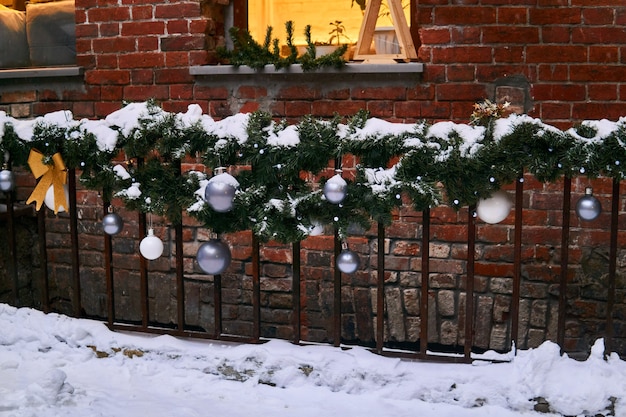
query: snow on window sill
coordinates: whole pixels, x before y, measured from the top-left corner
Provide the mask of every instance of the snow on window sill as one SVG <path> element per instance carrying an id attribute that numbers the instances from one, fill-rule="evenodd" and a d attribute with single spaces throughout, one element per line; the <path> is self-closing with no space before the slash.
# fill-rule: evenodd
<path id="1" fill-rule="evenodd" d="M 189 68 L 190 75 L 199 75 L 197 76 L 209 75 L 213 76 L 220 75 L 251 75 L 255 74 L 274 75 L 320 74 L 377 74 L 422 73 L 424 69 L 423 63 L 380 64 L 348 63 L 343 67 L 338 69 L 334 68 L 323 68 L 312 71 L 305 72 L 299 64 L 295 64 L 286 68 L 276 69 L 274 65 L 266 65 L 264 69 L 258 70 L 245 66 L 236 67 L 231 65 L 215 65 L 193 66 Z"/>

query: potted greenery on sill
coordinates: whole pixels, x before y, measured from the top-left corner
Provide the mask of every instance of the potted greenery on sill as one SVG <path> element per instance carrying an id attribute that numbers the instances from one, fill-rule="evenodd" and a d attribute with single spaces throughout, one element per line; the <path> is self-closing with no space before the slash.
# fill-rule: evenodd
<path id="1" fill-rule="evenodd" d="M 307 47 L 304 54 L 299 55 L 297 47 L 293 44 L 293 20 L 285 23 L 287 35 L 286 42 L 288 52 L 287 56 L 282 56 L 279 40 L 272 37 L 273 28 L 268 26 L 263 44 L 254 40 L 249 31 L 235 27 L 231 28 L 229 32 L 233 42 L 234 49 L 218 48 L 217 53 L 221 60 L 236 67 L 244 65 L 257 70 L 261 70 L 267 65 L 273 64 L 276 69 L 285 68 L 293 64 L 301 64 L 303 71 L 312 71 L 319 68 L 328 67 L 341 68 L 346 62 L 343 56 L 347 50 L 347 45 L 343 45 L 332 52 L 318 57 L 315 44 L 311 39 L 311 26 L 307 25 L 304 32 L 306 37 Z"/>

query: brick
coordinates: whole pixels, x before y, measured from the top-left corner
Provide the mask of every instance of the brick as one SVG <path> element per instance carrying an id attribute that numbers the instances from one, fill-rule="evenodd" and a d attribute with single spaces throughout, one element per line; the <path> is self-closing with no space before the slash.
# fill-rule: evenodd
<path id="1" fill-rule="evenodd" d="M 169 52 L 165 53 L 165 67 L 189 67 L 189 53 L 182 51 L 177 51 L 175 52 Z"/>
<path id="2" fill-rule="evenodd" d="M 89 84 L 115 84 L 119 85 L 124 84 L 128 84 L 130 80 L 130 71 L 126 70 L 90 70 L 85 72 L 85 81 Z"/>
<path id="3" fill-rule="evenodd" d="M 352 88 L 351 93 L 352 98 L 356 99 L 383 100 L 402 100 L 406 99 L 406 87 L 361 87 L 359 88 Z"/>
<path id="4" fill-rule="evenodd" d="M 497 10 L 497 24 L 524 24 L 528 23 L 528 8 L 524 7 L 499 7 Z"/>
<path id="5" fill-rule="evenodd" d="M 163 53 L 159 49 L 160 39 L 156 36 L 145 36 L 137 39 L 137 52 L 152 52 Z"/>
<path id="6" fill-rule="evenodd" d="M 98 36 L 98 25 L 96 24 L 77 24 L 75 30 L 75 34 L 77 38 L 94 37 Z"/>
<path id="7" fill-rule="evenodd" d="M 523 62 L 524 60 L 525 48 L 520 46 L 520 47 L 505 45 L 507 46 L 495 47 L 494 50 L 494 61 L 500 63 L 510 63 Z"/>
<path id="8" fill-rule="evenodd" d="M 190 18 L 200 16 L 200 2 L 176 2 L 176 3 L 156 5 L 155 10 L 155 18 L 160 19 L 183 18 Z"/>
<path id="9" fill-rule="evenodd" d="M 136 85 L 124 87 L 124 99 L 127 100 L 140 101 L 144 101 L 152 98 L 158 100 L 164 100 L 169 98 L 169 90 L 167 86 L 163 86 L 149 85 L 146 86 Z"/>
<path id="10" fill-rule="evenodd" d="M 614 44 L 626 37 L 626 28 L 621 27 L 593 27 L 585 26 L 572 29 L 572 40 L 574 43 L 593 44 Z"/>
<path id="11" fill-rule="evenodd" d="M 486 97 L 491 97 L 487 90 L 486 85 L 470 83 L 469 84 L 453 83 L 448 83 L 446 84 L 437 86 L 436 95 L 437 100 L 450 101 L 458 101 L 465 100 L 476 101 Z"/>
<path id="12" fill-rule="evenodd" d="M 194 87 L 194 98 L 201 100 L 224 100 L 230 97 L 231 93 L 226 87 L 212 87 L 197 85 L 197 83 Z"/>
<path id="13" fill-rule="evenodd" d="M 545 65 L 539 65 L 538 70 L 538 80 L 543 81 L 569 81 L 569 66 L 565 65 L 553 64 L 547 64 Z"/>
<path id="14" fill-rule="evenodd" d="M 617 100 L 619 95 L 619 88 L 617 84 L 588 84 L 587 88 L 588 90 L 588 99 L 594 101 L 610 101 Z"/>
<path id="15" fill-rule="evenodd" d="M 571 103 L 540 103 L 540 117 L 544 120 L 548 121 L 552 120 L 565 119 L 570 119 L 572 107 Z"/>
<path id="16" fill-rule="evenodd" d="M 287 101 L 285 104 L 285 115 L 288 116 L 298 116 L 298 117 L 306 115 L 311 114 L 312 108 L 312 103 L 308 101 L 299 101 L 295 100 L 293 101 Z"/>
<path id="17" fill-rule="evenodd" d="M 179 20 L 175 20 L 166 22 L 167 33 L 171 35 L 174 34 L 184 34 L 189 33 L 189 24 L 188 20 Z"/>
<path id="18" fill-rule="evenodd" d="M 527 48 L 527 63 L 549 63 L 578 62 L 587 62 L 587 48 L 583 46 L 565 45 L 560 45 L 556 47 L 548 45 L 529 45 Z"/>
<path id="19" fill-rule="evenodd" d="M 434 23 L 437 25 L 462 25 L 485 24 L 492 24 L 496 22 L 496 8 L 492 7 L 478 7 L 453 5 L 451 6 L 443 6 L 435 8 L 434 13 L 435 11 Z"/>
<path id="20" fill-rule="evenodd" d="M 114 23 L 101 23 L 99 27 L 100 33 L 100 37 L 115 37 L 119 36 L 120 32 L 120 24 L 116 22 Z"/>
<path id="21" fill-rule="evenodd" d="M 583 23 L 586 25 L 609 25 L 613 24 L 615 18 L 616 10 L 612 8 L 586 8 L 582 10 L 583 16 Z"/>
<path id="22" fill-rule="evenodd" d="M 276 99 L 287 100 L 297 99 L 300 100 L 315 100 L 321 98 L 321 94 L 320 89 L 301 85 L 297 85 L 299 86 L 285 87 L 280 89 L 276 95 Z"/>
<path id="23" fill-rule="evenodd" d="M 111 22 L 116 21 L 121 22 L 130 20 L 130 9 L 127 7 L 107 7 L 105 8 L 92 8 L 87 11 L 88 20 L 92 23 L 97 22 Z"/>
<path id="24" fill-rule="evenodd" d="M 7 92 L 3 92 L 0 96 L 0 103 L 26 103 L 33 102 L 37 100 L 37 92 L 34 90 L 25 90 L 27 91 Z"/>
<path id="25" fill-rule="evenodd" d="M 185 36 L 174 36 L 161 39 L 161 51 L 185 51 L 195 49 L 203 49 L 205 42 L 204 36 L 200 35 L 189 35 Z"/>
<path id="26" fill-rule="evenodd" d="M 620 55 L 620 51 L 618 47 L 610 46 L 593 45 L 589 47 L 589 63 L 619 63 Z"/>
<path id="27" fill-rule="evenodd" d="M 626 68 L 622 65 L 591 65 L 586 64 L 582 65 L 572 65 L 570 68 L 570 81 L 599 82 L 607 81 L 620 82 L 626 78 Z"/>
<path id="28" fill-rule="evenodd" d="M 451 29 L 452 43 L 457 45 L 462 44 L 481 44 L 481 27 L 455 27 Z"/>
<path id="29" fill-rule="evenodd" d="M 439 120 L 447 118 L 450 113 L 450 103 L 430 102 L 421 102 L 420 105 L 420 117 L 428 119 L 432 119 Z M 396 103 L 396 107 L 399 103 Z"/>
<path id="30" fill-rule="evenodd" d="M 118 37 L 112 38 L 98 38 L 92 40 L 93 50 L 96 53 L 116 53 L 131 52 L 135 50 L 135 40 L 131 38 Z"/>
<path id="31" fill-rule="evenodd" d="M 126 22 L 122 23 L 121 36 L 136 36 L 157 35 L 161 35 L 165 34 L 165 23 L 161 21 L 144 21 L 140 22 Z"/>
<path id="32" fill-rule="evenodd" d="M 188 68 L 165 68 L 161 69 L 155 69 L 155 84 L 167 84 L 190 83 L 193 81 L 193 77 L 189 73 Z"/>
<path id="33" fill-rule="evenodd" d="M 435 27 L 433 28 L 423 28 L 419 30 L 420 38 L 422 44 L 439 44 L 448 43 L 451 41 L 450 28 L 439 28 Z"/>
<path id="34" fill-rule="evenodd" d="M 366 108 L 366 101 L 352 101 L 342 102 L 336 101 L 320 100 L 312 103 L 312 114 L 321 117 L 332 117 L 335 113 L 344 116 L 353 115 L 357 113 L 357 112 Z M 287 101 L 286 108 L 289 104 Z"/>
<path id="35" fill-rule="evenodd" d="M 466 65 L 462 66 L 449 66 L 447 69 L 447 80 L 452 82 L 459 81 L 473 81 L 475 78 L 475 67 L 471 65 Z"/>
<path id="36" fill-rule="evenodd" d="M 390 118 L 394 116 L 394 102 L 390 100 L 380 100 L 376 101 L 369 101 L 367 104 L 367 109 L 372 117 L 383 118 Z"/>
<path id="37" fill-rule="evenodd" d="M 121 102 L 123 95 L 123 87 L 119 86 L 114 86 L 108 85 L 101 87 L 101 100 L 108 101 L 116 101 Z"/>
<path id="38" fill-rule="evenodd" d="M 568 26 L 558 25 L 560 26 L 553 26 L 547 25 L 540 28 L 541 34 L 541 38 L 544 43 L 569 43 L 571 40 L 571 28 Z"/>
<path id="39" fill-rule="evenodd" d="M 153 9 L 154 9 L 152 5 L 145 5 L 141 6 L 136 6 L 132 7 L 131 12 L 133 22 L 134 21 L 144 20 L 148 20 L 153 18 Z"/>
<path id="40" fill-rule="evenodd" d="M 154 80 L 154 71 L 151 69 L 134 69 L 131 73 L 131 84 L 153 84 Z"/>
<path id="41" fill-rule="evenodd" d="M 394 108 L 393 114 L 399 118 L 419 118 L 421 115 L 421 102 L 417 101 L 404 101 L 400 102 L 396 102 L 393 104 Z"/>
<path id="42" fill-rule="evenodd" d="M 432 53 L 433 53 L 432 60 L 433 63 L 451 63 L 455 64 L 466 63 L 488 63 L 492 62 L 492 48 L 483 46 L 461 46 L 457 47 L 433 48 Z"/>
<path id="43" fill-rule="evenodd" d="M 572 117 L 576 120 L 604 119 L 617 120 L 624 115 L 624 105 L 621 103 L 610 102 L 608 103 L 574 103 L 572 110 Z"/>
<path id="44" fill-rule="evenodd" d="M 585 100 L 586 96 L 586 89 L 584 85 L 578 84 L 569 84 L 565 85 L 561 84 L 536 84 L 532 90 L 533 97 L 539 101 L 578 101 Z"/>
<path id="45" fill-rule="evenodd" d="M 482 29 L 483 35 L 482 41 L 485 43 L 500 43 L 517 44 L 515 43 L 528 44 L 537 43 L 539 40 L 539 31 L 537 27 L 527 27 L 505 26 L 495 26 L 491 27 L 486 27 Z"/>
<path id="46" fill-rule="evenodd" d="M 557 22 L 562 25 L 568 25 L 580 24 L 582 19 L 581 13 L 581 9 L 576 7 L 554 7 L 552 8 L 533 8 L 529 9 L 530 15 L 529 21 L 531 25 L 549 25 Z"/>
<path id="47" fill-rule="evenodd" d="M 139 53 L 120 54 L 119 58 L 119 68 L 158 68 L 164 66 L 164 58 L 163 54 L 155 52 L 143 52 Z"/>

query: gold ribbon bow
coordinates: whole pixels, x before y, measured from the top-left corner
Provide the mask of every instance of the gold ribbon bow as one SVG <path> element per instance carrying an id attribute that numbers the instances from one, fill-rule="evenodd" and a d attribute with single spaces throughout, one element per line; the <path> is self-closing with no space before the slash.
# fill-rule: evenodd
<path id="1" fill-rule="evenodd" d="M 52 185 L 54 194 L 54 213 L 57 214 L 61 206 L 67 208 L 68 206 L 63 185 L 64 186 L 67 180 L 67 175 L 66 168 L 60 153 L 55 153 L 52 157 L 52 164 L 48 165 L 43 162 L 44 155 L 37 150 L 31 149 L 28 159 L 28 164 L 36 179 L 41 178 L 26 203 L 29 204 L 34 200 L 36 203 L 36 210 L 39 211 L 48 190 Z"/>

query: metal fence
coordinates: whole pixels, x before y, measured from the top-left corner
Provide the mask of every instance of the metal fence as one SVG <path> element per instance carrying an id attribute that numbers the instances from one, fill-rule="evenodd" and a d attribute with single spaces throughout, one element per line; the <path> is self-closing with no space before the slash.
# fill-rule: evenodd
<path id="1" fill-rule="evenodd" d="M 261 243 L 253 237 L 250 243 L 252 250 L 252 314 L 253 330 L 251 335 L 224 334 L 222 322 L 222 281 L 219 275 L 213 277 L 213 290 L 214 322 L 213 333 L 186 326 L 185 313 L 185 276 L 183 262 L 183 224 L 174 226 L 177 322 L 174 327 L 160 326 L 150 322 L 148 291 L 150 283 L 147 261 L 139 257 L 141 323 L 128 323 L 116 319 L 115 302 L 115 269 L 113 263 L 112 236 L 103 233 L 106 294 L 106 322 L 110 328 L 116 330 L 129 330 L 186 337 L 195 337 L 251 343 L 260 343 L 263 339 L 261 332 Z M 442 356 L 431 352 L 427 343 L 420 342 L 429 340 L 429 292 L 431 225 L 431 211 L 427 210 L 422 213 L 421 260 L 421 272 L 419 349 L 414 351 L 400 351 L 389 349 L 385 339 L 385 315 L 380 313 L 385 309 L 385 256 L 378 256 L 376 268 L 376 300 L 375 351 L 382 354 L 441 360 Z M 475 253 L 477 220 L 474 206 L 467 209 L 467 264 L 465 282 L 464 346 L 462 354 L 448 356 L 448 360 L 466 362 L 471 360 L 475 334 Z M 611 194 L 610 219 L 609 264 L 605 322 L 603 323 L 606 353 L 613 351 L 617 267 L 620 206 L 620 180 L 613 180 Z M 513 285 L 511 297 L 509 335 L 512 346 L 517 344 L 519 326 L 520 284 L 522 280 L 522 232 L 524 225 L 524 176 L 515 182 L 514 193 Z M 562 198 L 560 279 L 558 283 L 558 320 L 556 341 L 562 348 L 565 343 L 569 257 L 572 179 L 566 177 L 563 182 Z M 69 233 L 71 237 L 71 299 L 73 315 L 77 317 L 84 315 L 81 299 L 80 255 L 75 171 L 69 170 Z M 17 214 L 14 193 L 5 193 L 6 210 L 4 217 L 7 223 L 9 255 L 7 274 L 10 278 L 14 304 L 20 305 L 18 282 L 17 249 L 14 225 Z M 306 306 L 301 305 L 301 243 L 292 243 L 292 342 L 305 343 L 302 339 L 302 311 Z M 51 310 L 48 279 L 45 209 L 37 213 L 40 258 L 42 262 L 40 281 L 41 285 L 41 306 L 46 312 Z M 342 273 L 334 267 L 333 275 L 332 329 L 328 329 L 335 347 L 342 344 L 341 326 L 342 314 Z M 377 224 L 376 235 L 378 248 L 384 248 L 387 231 L 382 224 Z M 145 214 L 137 213 L 140 237 L 145 236 L 147 227 Z M 340 253 L 341 243 L 335 233 L 334 244 L 334 257 Z M 108 202 L 103 205 L 104 214 L 108 213 Z"/>

